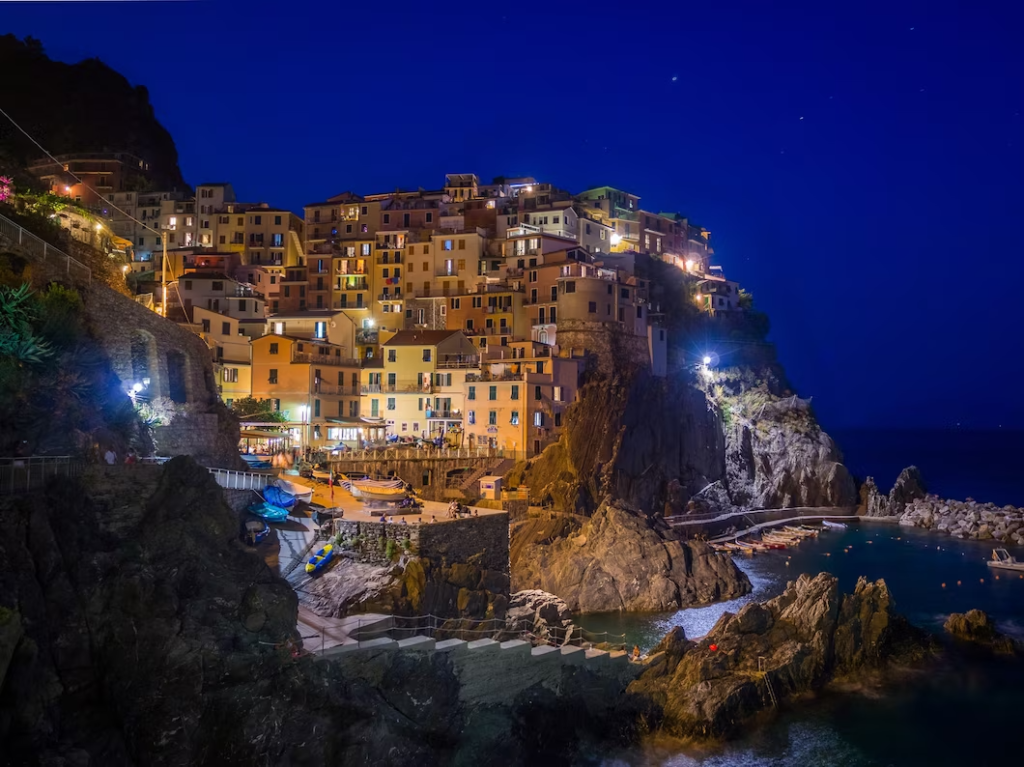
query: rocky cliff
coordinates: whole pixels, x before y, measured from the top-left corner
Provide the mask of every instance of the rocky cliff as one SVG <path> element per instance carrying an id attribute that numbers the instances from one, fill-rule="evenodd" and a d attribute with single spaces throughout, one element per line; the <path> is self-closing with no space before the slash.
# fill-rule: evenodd
<path id="1" fill-rule="evenodd" d="M 667 538 L 649 526 L 641 516 L 606 502 L 576 530 L 541 531 L 542 523 L 528 521 L 515 530 L 512 554 L 513 591 L 539 589 L 556 595 L 565 601 L 571 611 L 583 613 L 611 611 L 665 611 L 732 598 L 749 592 L 751 587 L 746 575 L 736 567 L 729 556 L 715 551 L 701 541 L 684 542 Z"/>
<path id="2" fill-rule="evenodd" d="M 469 706 L 460 696 L 460 680 L 449 657 L 441 653 L 425 658 L 393 652 L 378 660 L 373 675 L 352 675 L 333 663 L 292 655 L 296 634 L 296 595 L 257 555 L 238 544 L 239 521 L 208 472 L 184 457 L 160 467 L 93 469 L 81 480 L 52 486 L 45 494 L 0 501 L 0 730 L 1 763 L 119 767 L 130 765 L 340 765 L 537 764 L 542 758 L 568 762 L 587 740 L 632 738 L 632 719 L 618 709 L 623 687 L 567 664 L 554 685 L 538 683 L 516 695 L 486 706 Z"/>
<path id="3" fill-rule="evenodd" d="M 920 471 L 915 465 L 902 470 L 888 495 L 881 494 L 873 478 L 868 476 L 860 489 L 860 501 L 858 513 L 865 516 L 876 517 L 901 516 L 908 504 L 927 495 L 927 488 Z"/>
<path id="4" fill-rule="evenodd" d="M 926 637 L 895 612 L 893 600 L 883 580 L 871 583 L 861 578 L 853 594 L 840 595 L 835 577 L 823 572 L 814 577 L 804 575 L 789 584 L 784 593 L 768 602 L 746 604 L 737 614 L 725 613 L 709 634 L 696 642 L 688 641 L 680 628 L 674 629 L 654 651 L 649 669 L 629 687 L 629 692 L 650 702 L 652 721 L 668 734 L 681 737 L 727 737 L 757 712 L 798 693 L 814 690 L 837 678 L 855 676 L 867 670 L 921 658 L 930 647 Z"/>

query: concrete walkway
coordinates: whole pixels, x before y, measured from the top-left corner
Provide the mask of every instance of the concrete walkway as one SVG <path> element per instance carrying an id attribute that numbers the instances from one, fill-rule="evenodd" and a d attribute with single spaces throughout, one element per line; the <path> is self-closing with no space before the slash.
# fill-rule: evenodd
<path id="1" fill-rule="evenodd" d="M 360 642 L 350 634 L 364 625 L 385 621 L 388 616 L 370 613 L 342 618 L 326 618 L 317 615 L 300 603 L 298 610 L 297 628 L 302 639 L 304 649 L 309 652 L 320 653 L 344 645 L 357 646 Z"/>

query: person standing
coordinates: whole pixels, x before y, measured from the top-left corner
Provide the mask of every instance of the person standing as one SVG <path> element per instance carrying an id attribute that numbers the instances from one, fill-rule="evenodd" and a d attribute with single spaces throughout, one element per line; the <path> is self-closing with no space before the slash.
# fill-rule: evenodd
<path id="1" fill-rule="evenodd" d="M 116 464 L 117 460 L 117 454 L 112 448 L 108 447 L 108 448 L 104 455 L 104 459 L 108 465 L 112 466 Z"/>

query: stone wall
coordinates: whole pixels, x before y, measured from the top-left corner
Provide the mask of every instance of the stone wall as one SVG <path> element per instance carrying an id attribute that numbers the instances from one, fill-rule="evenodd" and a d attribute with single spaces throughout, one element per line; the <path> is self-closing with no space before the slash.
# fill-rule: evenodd
<path id="1" fill-rule="evenodd" d="M 360 560 L 380 565 L 389 561 L 385 556 L 388 540 L 393 540 L 400 551 L 406 550 L 406 542 L 411 553 L 446 564 L 472 562 L 487 570 L 496 570 L 507 574 L 509 570 L 509 531 L 507 514 L 490 514 L 485 516 L 424 524 L 411 525 L 391 522 L 363 522 L 339 520 L 335 529 L 349 541 L 349 546 L 357 552 Z"/>
<path id="2" fill-rule="evenodd" d="M 617 372 L 621 373 L 626 365 L 636 368 L 650 369 L 650 354 L 646 336 L 638 336 L 628 333 L 617 323 L 590 322 L 572 320 L 558 322 L 557 341 L 561 354 L 578 353 L 584 349 L 592 355 L 596 362 L 596 372 L 607 378 Z"/>

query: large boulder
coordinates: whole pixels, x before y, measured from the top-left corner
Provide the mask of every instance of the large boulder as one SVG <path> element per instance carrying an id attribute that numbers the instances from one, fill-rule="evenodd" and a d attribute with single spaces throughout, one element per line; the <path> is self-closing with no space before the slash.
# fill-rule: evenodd
<path id="1" fill-rule="evenodd" d="M 888 497 L 880 492 L 874 479 L 869 475 L 862 484 L 859 491 L 860 500 L 858 513 L 870 517 L 883 517 L 890 516 Z"/>
<path id="2" fill-rule="evenodd" d="M 951 614 L 944 624 L 943 629 L 952 637 L 961 642 L 973 644 L 1000 654 L 1015 654 L 1020 650 L 1019 646 L 1010 638 L 998 631 L 990 616 L 982 610 L 973 609 L 964 614 L 956 613 Z"/>
<path id="3" fill-rule="evenodd" d="M 747 576 L 737 568 L 729 556 L 715 551 L 701 541 L 683 542 L 664 537 L 640 515 L 606 503 L 576 531 L 550 538 L 537 538 L 537 525 L 523 524 L 513 532 L 512 553 L 513 586 L 516 590 L 539 589 L 561 597 L 573 613 L 620 611 L 663 611 L 736 597 L 749 592 L 751 587 Z"/>
<path id="4" fill-rule="evenodd" d="M 888 501 L 888 515 L 901 515 L 908 503 L 927 497 L 927 489 L 920 471 L 916 466 L 910 466 L 902 470 L 889 494 Z"/>
<path id="5" fill-rule="evenodd" d="M 725 613 L 707 636 L 696 642 L 687 642 L 683 636 L 671 634 L 659 645 L 645 673 L 628 687 L 630 693 L 647 700 L 665 733 L 681 737 L 716 737 L 732 735 L 747 718 L 781 698 L 819 688 L 840 674 L 847 676 L 892 662 L 905 662 L 917 657 L 927 643 L 923 633 L 910 627 L 894 610 L 894 604 L 883 581 L 859 581 L 853 594 L 839 595 L 836 577 L 823 573 L 813 577 L 805 575 L 790 583 L 783 594 L 763 604 L 747 604 L 736 614 Z"/>

